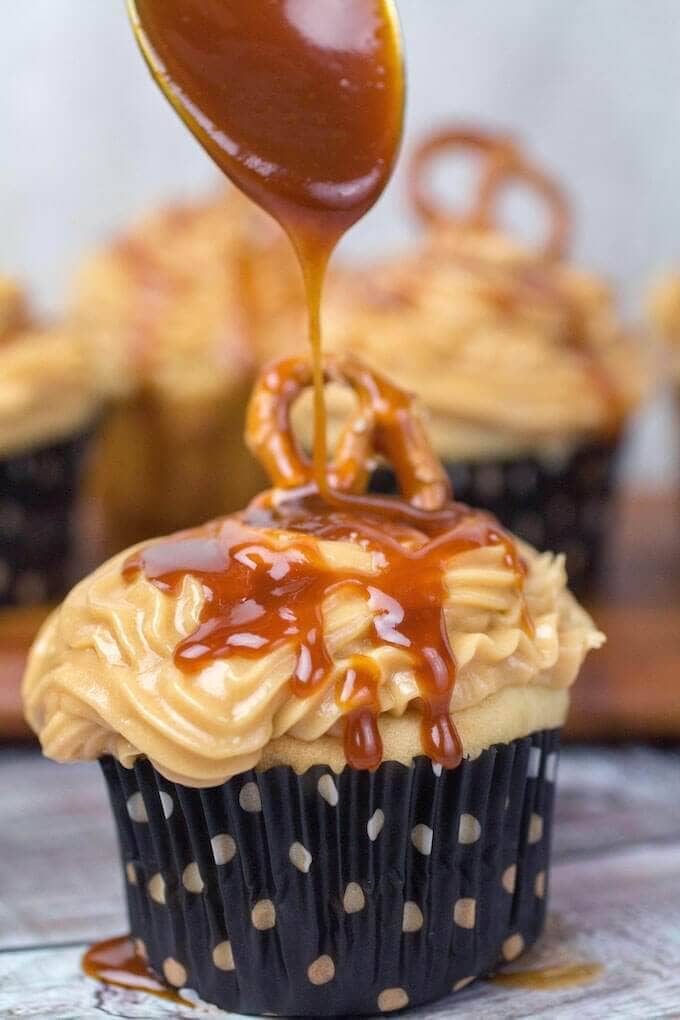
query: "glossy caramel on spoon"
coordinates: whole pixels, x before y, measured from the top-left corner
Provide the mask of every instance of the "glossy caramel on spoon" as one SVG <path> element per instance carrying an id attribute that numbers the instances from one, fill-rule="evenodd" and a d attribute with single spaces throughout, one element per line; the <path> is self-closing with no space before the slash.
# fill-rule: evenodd
<path id="1" fill-rule="evenodd" d="M 403 123 L 404 81 L 396 10 L 391 0 L 127 0 L 136 35 L 154 77 L 173 106 L 223 172 L 258 205 L 275 217 L 291 238 L 299 257 L 306 285 L 315 382 L 315 457 L 317 485 L 326 492 L 325 418 L 322 393 L 320 302 L 327 261 L 339 240 L 375 203 L 390 177 L 399 148 Z"/>

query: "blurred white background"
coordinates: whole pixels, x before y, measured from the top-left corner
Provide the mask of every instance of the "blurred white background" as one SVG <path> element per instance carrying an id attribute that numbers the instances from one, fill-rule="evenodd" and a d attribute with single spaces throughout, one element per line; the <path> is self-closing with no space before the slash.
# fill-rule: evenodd
<path id="1" fill-rule="evenodd" d="M 410 87 L 406 152 L 425 129 L 446 120 L 465 120 L 503 128 L 523 139 L 532 153 L 568 186 L 576 216 L 573 258 L 613 278 L 630 318 L 640 317 L 644 285 L 654 271 L 680 261 L 680 0 L 423 0 L 398 0 L 406 38 Z M 152 84 L 134 45 L 121 0 L 22 0 L 5 13 L 0 41 L 0 270 L 24 276 L 45 311 L 59 311 L 73 267 L 84 253 L 161 199 L 199 194 L 216 185 L 216 173 Z M 663 394 L 643 414 L 634 431 L 624 470 L 640 485 L 671 484 L 680 459 L 670 398 Z M 380 205 L 346 242 L 346 253 L 362 257 L 406 242 L 414 225 L 404 202 L 403 166 Z"/>

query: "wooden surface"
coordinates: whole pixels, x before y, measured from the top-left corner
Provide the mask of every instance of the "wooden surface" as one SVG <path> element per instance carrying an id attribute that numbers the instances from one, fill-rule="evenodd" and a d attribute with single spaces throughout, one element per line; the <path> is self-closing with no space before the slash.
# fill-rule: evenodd
<path id="1" fill-rule="evenodd" d="M 620 739 L 680 739 L 680 496 L 633 496 L 621 501 L 601 593 L 589 608 L 609 638 L 604 650 L 590 656 L 575 688 L 566 738 L 591 740 Z M 28 736 L 20 708 L 19 687 L 25 654 L 45 610 L 8 616 L 0 611 L 0 736 L 13 738 Z M 91 557 L 97 531 L 90 523 L 87 546 Z"/>
<path id="2" fill-rule="evenodd" d="M 443 1002 L 405 1014 L 415 1020 L 432 1020 L 456 1013 L 470 1020 L 512 1020 L 516 1018 L 655 1020 L 680 1017 L 680 799 L 677 794 L 680 775 L 680 752 L 642 749 L 609 750 L 571 748 L 562 753 L 548 928 L 536 949 L 513 965 L 513 970 L 596 962 L 604 966 L 601 976 L 592 984 L 549 990 L 510 989 L 481 981 Z M 57 766 L 39 758 L 32 750 L 4 750 L 0 760 L 0 1017 L 49 1017 L 53 1020 L 100 1020 L 104 1017 L 137 1018 L 228 1016 L 202 1007 L 191 1010 L 143 995 L 102 988 L 80 974 L 79 959 L 88 942 L 126 930 L 115 838 L 103 784 L 96 766 Z"/>

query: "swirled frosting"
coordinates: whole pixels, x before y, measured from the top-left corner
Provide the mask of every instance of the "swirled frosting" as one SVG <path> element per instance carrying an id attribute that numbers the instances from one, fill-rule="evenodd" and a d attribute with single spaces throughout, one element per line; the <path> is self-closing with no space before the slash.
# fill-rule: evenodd
<path id="1" fill-rule="evenodd" d="M 449 459 L 568 449 L 582 440 L 607 434 L 636 406 L 650 384 L 650 369 L 640 342 L 621 328 L 611 293 L 599 279 L 562 263 L 546 261 L 496 231 L 440 230 L 414 254 L 363 269 L 336 274 L 329 285 L 325 309 L 325 348 L 329 353 L 352 352 L 420 396 L 428 413 L 428 429 L 438 454 Z M 290 321 L 287 329 L 278 329 L 263 356 L 302 350 L 304 331 L 299 321 Z M 331 417 L 337 421 L 347 417 L 349 396 L 337 393 L 330 398 Z M 304 405 L 298 417 L 303 434 L 310 415 Z"/>
<path id="2" fill-rule="evenodd" d="M 85 261 L 75 281 L 70 318 L 90 348 L 101 384 L 113 397 L 128 396 L 142 389 L 170 402 L 194 402 L 227 393 L 230 386 L 252 380 L 254 370 L 253 333 L 288 301 L 291 287 L 299 300 L 301 285 L 294 259 L 279 228 L 233 188 L 223 196 L 203 203 L 170 206 L 154 212 L 108 247 Z"/>
<path id="3" fill-rule="evenodd" d="M 409 650 L 368 639 L 374 612 L 364 596 L 346 585 L 328 591 L 322 609 L 323 639 L 334 666 L 326 684 L 309 698 L 296 697 L 290 687 L 297 660 L 295 645 L 283 643 L 257 657 L 236 655 L 215 660 L 188 674 L 172 658 L 179 644 L 197 629 L 207 592 L 197 577 L 187 574 L 176 594 L 160 590 L 142 573 L 125 582 L 121 571 L 128 554 L 121 554 L 78 585 L 45 625 L 32 651 L 24 683 L 25 712 L 47 755 L 59 761 L 90 760 L 112 753 L 127 767 L 143 754 L 169 779 L 198 787 L 211 786 L 252 767 L 278 761 L 320 761 L 341 758 L 340 709 L 334 696 L 334 680 L 356 654 L 371 657 L 379 673 L 380 726 L 384 736 L 410 725 L 420 696 Z M 467 740 L 466 754 L 488 745 L 483 741 L 521 736 L 537 724 L 536 708 L 553 698 L 551 725 L 560 724 L 566 711 L 566 689 L 572 684 L 588 650 L 599 646 L 604 639 L 567 590 L 562 558 L 519 547 L 527 568 L 523 600 L 503 546 L 487 546 L 458 554 L 446 565 L 444 611 L 449 641 L 457 662 L 457 680 L 449 707 L 457 722 L 480 708 L 486 731 Z M 380 576 L 381 563 L 371 550 L 353 542 L 318 540 L 319 552 L 332 570 L 350 571 L 363 580 Z M 295 536 L 281 531 L 269 539 L 284 548 Z M 385 754 L 403 758 L 397 736 L 394 752 L 386 738 Z M 533 630 L 522 625 L 525 607 L 533 617 Z M 499 713 L 517 730 L 499 729 Z"/>
<path id="4" fill-rule="evenodd" d="M 12 455 L 35 446 L 58 441 L 76 430 L 94 416 L 99 401 L 83 346 L 73 331 L 66 329 L 39 329 L 31 326 L 25 294 L 20 286 L 7 278 L 0 277 L 0 456 Z"/>

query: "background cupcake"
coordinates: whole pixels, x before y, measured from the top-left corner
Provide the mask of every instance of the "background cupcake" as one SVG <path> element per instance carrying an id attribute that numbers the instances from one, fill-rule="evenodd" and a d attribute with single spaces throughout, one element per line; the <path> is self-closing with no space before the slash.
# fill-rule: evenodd
<path id="1" fill-rule="evenodd" d="M 98 399 L 82 346 L 69 329 L 42 328 L 32 325 L 24 294 L 14 282 L 0 278 L 0 607 L 27 606 L 52 600 L 64 594 L 74 579 L 72 522 L 85 454 L 98 411 Z"/>
<path id="2" fill-rule="evenodd" d="M 420 245 L 406 254 L 357 271 L 338 272 L 329 286 L 325 314 L 325 341 L 328 351 L 355 353 L 419 395 L 426 409 L 429 434 L 452 479 L 457 499 L 490 508 L 506 525 L 537 546 L 566 552 L 569 581 L 580 590 L 596 577 L 609 521 L 616 459 L 627 421 L 649 388 L 650 364 L 638 339 L 622 327 L 612 294 L 602 281 L 564 262 L 569 230 L 568 209 L 557 187 L 504 138 L 467 131 L 450 131 L 429 138 L 414 156 L 412 178 L 414 203 L 428 227 Z M 423 183 L 431 159 L 447 150 L 476 149 L 482 160 L 479 189 L 471 211 L 459 219 L 440 211 Z M 549 224 L 544 247 L 530 248 L 494 226 L 494 205 L 502 189 L 515 183 L 529 187 L 547 206 Z M 298 323 L 293 322 L 270 339 L 277 348 L 293 349 L 305 341 Z M 352 406 L 349 395 L 337 392 L 331 396 L 331 419 L 339 422 Z M 389 473 L 378 471 L 375 487 L 388 490 L 394 483 Z M 300 428 L 309 432 L 309 416 L 305 408 L 299 414 Z"/>
<path id="3" fill-rule="evenodd" d="M 300 295 L 299 272 L 279 233 L 263 214 L 233 190 L 203 205 L 169 207 L 154 214 L 106 250 L 88 260 L 77 278 L 71 321 L 88 346 L 102 386 L 111 397 L 111 407 L 98 442 L 92 485 L 103 506 L 112 550 L 156 533 L 183 527 L 242 505 L 257 489 L 262 480 L 242 441 L 243 418 L 254 369 L 253 338 L 264 322 Z"/>
<path id="4" fill-rule="evenodd" d="M 544 921 L 557 750 L 572 683 L 585 655 L 603 639 L 567 590 L 562 558 L 519 546 L 523 567 L 502 541 L 459 552 L 447 559 L 441 607 L 456 672 L 455 687 L 444 714 L 462 742 L 463 762 L 447 769 L 424 753 L 424 721 L 429 705 L 417 674 L 430 649 L 400 644 L 378 628 L 367 593 L 385 582 L 385 559 L 352 531 L 332 539 L 314 536 L 300 504 L 288 516 L 280 489 L 246 513 L 115 557 L 75 589 L 46 625 L 34 646 L 24 684 L 25 711 L 47 754 L 61 761 L 101 759 L 119 831 L 132 935 L 157 974 L 221 1007 L 246 1013 L 320 1016 L 388 1012 L 445 995 L 520 954 L 538 935 Z M 307 549 L 307 567 L 323 584 L 323 594 L 314 606 L 330 663 L 311 694 L 299 694 L 301 646 L 290 630 L 291 615 L 276 617 L 277 589 Z M 256 569 L 246 550 L 252 544 L 263 567 L 249 591 L 271 616 L 251 618 L 249 627 L 282 637 L 220 653 L 184 672 L 177 649 L 236 621 L 222 587 L 229 571 Z M 382 746 L 382 762 L 372 772 L 349 766 L 357 747 L 346 734 L 366 725 L 365 714 L 375 722 Z M 261 382 L 271 426 L 285 419 L 286 386 L 272 389 L 274 369 Z M 347 690 L 358 664 L 378 680 L 374 695 L 357 708 Z M 206 571 L 173 570 L 197 551 Z M 400 468 L 414 477 L 419 462 L 410 446 Z M 398 540 L 407 544 L 426 540 L 412 523 Z M 410 418 L 406 436 L 421 434 L 417 419 Z M 273 526 L 262 525 L 275 507 Z"/>

